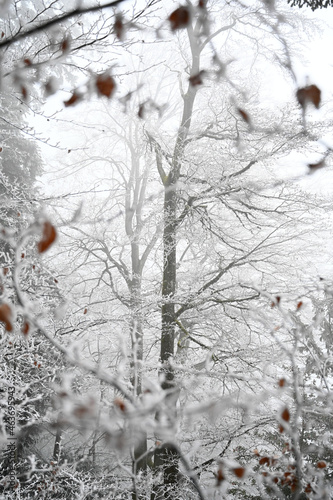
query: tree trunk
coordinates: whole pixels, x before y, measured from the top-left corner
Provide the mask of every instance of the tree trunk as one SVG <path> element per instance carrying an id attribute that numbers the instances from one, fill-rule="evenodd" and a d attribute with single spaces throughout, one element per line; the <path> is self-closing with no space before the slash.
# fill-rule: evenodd
<path id="1" fill-rule="evenodd" d="M 177 270 L 177 258 L 176 253 L 178 220 L 177 215 L 178 200 L 177 185 L 180 175 L 186 139 L 190 128 L 197 88 L 189 84 L 187 91 L 183 96 L 183 111 L 174 149 L 171 169 L 167 177 L 161 176 L 164 187 L 164 220 L 163 243 L 163 271 L 162 294 L 161 322 L 162 326 L 161 337 L 160 359 L 162 367 L 161 374 L 163 378 L 161 386 L 166 393 L 167 412 L 168 424 L 174 436 L 173 424 L 176 420 L 176 404 L 178 396 L 174 381 L 174 372 L 169 360 L 174 357 L 174 345 L 176 329 L 176 322 L 174 297 L 176 292 Z M 178 461 L 179 457 L 175 447 L 169 444 L 156 447 L 154 455 L 154 466 L 157 474 L 162 468 L 163 474 L 163 484 L 155 485 L 150 500 L 168 500 L 176 497 L 174 490 L 177 484 L 179 474 Z M 191 76 L 199 72 L 200 52 L 198 42 L 193 36 L 193 29 L 189 26 L 188 31 L 192 55 L 192 61 Z M 156 160 L 159 164 L 158 171 L 164 171 L 161 167 L 161 156 Z M 159 414 L 155 417 L 159 420 Z"/>
<path id="2" fill-rule="evenodd" d="M 163 301 L 161 314 L 162 326 L 160 356 L 163 380 L 161 385 L 163 390 L 168 392 L 167 396 L 169 425 L 172 427 L 176 416 L 174 387 L 174 372 L 170 364 L 170 359 L 174 354 L 175 322 L 175 312 L 174 297 L 176 289 L 176 220 L 177 196 L 174 185 L 168 183 L 165 187 L 164 210 L 164 231 L 163 235 L 164 249 L 163 281 L 162 290 L 162 299 Z M 178 465 L 177 454 L 173 448 L 167 445 L 156 448 L 154 456 L 154 468 L 158 471 L 161 467 L 163 471 L 163 485 L 157 485 L 152 494 L 151 500 L 170 499 L 169 494 L 177 482 L 178 472 Z"/>

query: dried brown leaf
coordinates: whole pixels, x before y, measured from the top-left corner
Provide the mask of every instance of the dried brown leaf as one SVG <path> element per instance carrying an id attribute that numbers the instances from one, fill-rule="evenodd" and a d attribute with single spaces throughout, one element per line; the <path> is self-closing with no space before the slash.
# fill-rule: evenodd
<path id="1" fill-rule="evenodd" d="M 13 316 L 11 307 L 8 304 L 4 303 L 0 305 L 0 322 L 4 323 L 6 332 L 12 332 L 13 330 L 13 326 L 12 322 L 13 320 Z"/>
<path id="2" fill-rule="evenodd" d="M 62 41 L 61 45 L 61 49 L 63 53 L 68 52 L 70 48 L 70 40 L 67 38 L 66 38 Z"/>
<path id="3" fill-rule="evenodd" d="M 80 97 L 75 91 L 70 98 L 66 101 L 64 101 L 65 108 L 66 107 L 73 106 L 75 104 L 81 99 L 81 95 Z"/>
<path id="4" fill-rule="evenodd" d="M 304 491 L 306 493 L 312 493 L 312 488 L 310 483 L 308 483 L 305 488 Z"/>
<path id="5" fill-rule="evenodd" d="M 294 477 L 294 478 L 291 482 L 290 486 L 291 492 L 295 492 L 297 488 L 298 484 L 298 481 L 296 477 Z"/>
<path id="6" fill-rule="evenodd" d="M 276 296 L 275 299 L 276 300 L 272 302 L 271 305 L 272 308 L 279 304 L 281 299 L 281 297 L 280 296 Z"/>
<path id="7" fill-rule="evenodd" d="M 87 406 L 85 405 L 81 405 L 76 408 L 75 408 L 73 412 L 74 416 L 80 419 L 81 418 L 83 418 L 91 413 L 91 409 Z"/>
<path id="8" fill-rule="evenodd" d="M 225 477 L 221 466 L 220 466 L 217 472 L 216 479 L 217 477 L 217 486 L 221 486 L 220 485 L 225 479 Z"/>
<path id="9" fill-rule="evenodd" d="M 108 75 L 102 74 L 104 75 L 99 75 L 96 80 L 96 87 L 99 94 L 109 98 L 111 97 L 115 90 L 116 86 L 114 79 L 109 75 Z"/>
<path id="10" fill-rule="evenodd" d="M 53 95 L 56 91 L 55 84 L 54 86 L 54 81 L 51 79 L 50 79 L 45 83 L 44 87 L 45 93 L 47 96 Z"/>
<path id="11" fill-rule="evenodd" d="M 309 170 L 310 168 L 310 173 L 312 173 L 318 170 L 319 169 L 323 168 L 325 165 L 325 161 L 324 159 L 318 162 L 319 163 L 308 164 Z"/>
<path id="12" fill-rule="evenodd" d="M 21 331 L 22 331 L 23 335 L 27 336 L 30 330 L 30 324 L 26 320 L 23 324 Z"/>
<path id="13" fill-rule="evenodd" d="M 238 112 L 246 123 L 250 124 L 251 120 L 247 112 L 240 108 L 237 108 L 237 110 Z"/>
<path id="14" fill-rule="evenodd" d="M 126 410 L 127 409 L 125 404 L 123 400 L 119 398 L 117 398 L 114 400 L 114 404 L 121 412 L 125 412 Z"/>
<path id="15" fill-rule="evenodd" d="M 290 413 L 288 409 L 289 408 L 286 408 L 282 411 L 281 416 L 282 420 L 287 421 L 285 422 L 289 422 L 290 418 Z"/>
<path id="16" fill-rule="evenodd" d="M 315 85 L 311 85 L 303 88 L 298 89 L 296 93 L 296 97 L 299 103 L 302 107 L 304 109 L 305 109 L 307 104 L 311 103 L 318 109 L 320 105 L 321 99 L 321 90 Z"/>
<path id="17" fill-rule="evenodd" d="M 245 468 L 241 467 L 236 467 L 238 468 L 233 468 L 232 470 L 236 477 L 241 478 L 243 478 L 245 474 L 246 470 Z"/>
<path id="18" fill-rule="evenodd" d="M 46 221 L 45 220 L 43 227 L 42 239 L 38 242 L 37 246 L 39 254 L 40 253 L 42 253 L 49 249 L 49 248 L 54 242 L 57 236 L 57 233 L 55 228 L 50 222 Z"/>
<path id="19" fill-rule="evenodd" d="M 123 21 L 123 17 L 121 13 L 118 13 L 116 16 L 114 26 L 113 25 L 114 32 L 117 38 L 121 41 L 123 41 L 125 37 L 125 26 Z"/>
<path id="20" fill-rule="evenodd" d="M 184 28 L 189 24 L 191 17 L 189 8 L 185 7 L 186 6 L 181 6 L 171 13 L 168 19 L 170 23 L 171 27 L 172 32 L 173 31 Z"/>
<path id="21" fill-rule="evenodd" d="M 278 386 L 281 388 L 285 386 L 286 384 L 286 380 L 285 378 L 281 378 L 278 382 Z"/>
<path id="22" fill-rule="evenodd" d="M 203 84 L 203 77 L 205 74 L 206 73 L 205 70 L 201 70 L 200 72 L 196 74 L 191 76 L 189 79 L 191 86 L 195 87 Z"/>
<path id="23" fill-rule="evenodd" d="M 138 112 L 138 117 L 141 119 L 143 119 L 145 114 L 145 103 L 141 104 L 140 104 Z"/>

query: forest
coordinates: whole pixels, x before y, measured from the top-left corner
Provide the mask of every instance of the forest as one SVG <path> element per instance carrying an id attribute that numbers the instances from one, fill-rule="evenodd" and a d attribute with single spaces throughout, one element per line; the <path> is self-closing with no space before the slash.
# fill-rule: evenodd
<path id="1" fill-rule="evenodd" d="M 0 0 L 1 107 L 0 118 L 0 499 L 230 500 L 247 499 L 329 500 L 333 498 L 333 309 L 332 245 L 333 61 L 326 61 L 315 42 L 332 43 L 332 0 L 130 0 Z"/>

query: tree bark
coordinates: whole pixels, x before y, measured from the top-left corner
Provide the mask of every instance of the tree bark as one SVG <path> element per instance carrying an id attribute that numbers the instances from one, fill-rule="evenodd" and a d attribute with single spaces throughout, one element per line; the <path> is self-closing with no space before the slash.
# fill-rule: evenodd
<path id="1" fill-rule="evenodd" d="M 177 257 L 176 252 L 178 219 L 177 214 L 178 202 L 177 185 L 180 175 L 186 139 L 189 132 L 197 89 L 189 83 L 187 91 L 183 96 L 183 111 L 178 131 L 173 154 L 172 166 L 167 177 L 162 178 L 164 191 L 163 267 L 161 325 L 161 340 L 160 355 L 162 382 L 161 387 L 166 392 L 167 416 L 171 429 L 176 418 L 176 404 L 178 397 L 174 381 L 175 375 L 169 360 L 174 356 L 175 346 L 176 321 L 174 297 L 176 292 L 177 274 Z M 157 471 L 163 469 L 163 484 L 155 485 L 150 500 L 168 500 L 176 497 L 173 491 L 177 484 L 179 473 L 178 463 L 179 459 L 176 448 L 168 443 L 156 448 L 154 455 L 154 467 Z M 192 27 L 188 27 L 188 33 L 192 55 L 191 76 L 199 72 L 200 60 L 200 51 L 198 40 L 194 38 Z M 158 167 L 159 172 L 163 171 L 162 166 Z M 156 160 L 161 163 L 161 156 Z"/>

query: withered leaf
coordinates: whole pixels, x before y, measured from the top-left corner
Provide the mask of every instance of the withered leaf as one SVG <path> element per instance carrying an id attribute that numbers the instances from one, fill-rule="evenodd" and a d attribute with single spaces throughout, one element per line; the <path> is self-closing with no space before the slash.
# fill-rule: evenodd
<path id="1" fill-rule="evenodd" d="M 32 64 L 31 60 L 29 58 L 25 58 L 24 61 L 23 61 L 26 66 L 31 66 Z"/>
<path id="2" fill-rule="evenodd" d="M 30 326 L 28 322 L 26 320 L 23 324 L 23 325 L 21 330 L 24 335 L 27 336 L 29 332 L 30 328 Z"/>
<path id="3" fill-rule="evenodd" d="M 114 32 L 117 38 L 121 41 L 124 39 L 125 35 L 125 27 L 122 14 L 118 13 L 116 16 L 114 26 L 113 25 Z"/>
<path id="4" fill-rule="evenodd" d="M 87 310 L 88 311 L 86 307 L 83 312 L 84 315 L 87 314 Z"/>
<path id="5" fill-rule="evenodd" d="M 114 79 L 109 75 L 102 74 L 104 75 L 99 75 L 96 80 L 96 87 L 98 91 L 98 93 L 109 98 L 110 98 L 115 90 L 116 86 Z"/>
<path id="6" fill-rule="evenodd" d="M 88 406 L 84 405 L 80 405 L 76 408 L 75 408 L 73 412 L 74 416 L 78 418 L 78 419 L 83 418 L 91 413 L 91 409 Z"/>
<path id="7" fill-rule="evenodd" d="M 11 307 L 8 304 L 4 303 L 0 305 L 0 322 L 4 323 L 5 327 L 6 332 L 12 332 L 13 330 L 13 326 L 12 322 L 13 316 Z"/>
<path id="8" fill-rule="evenodd" d="M 191 18 L 190 11 L 187 7 L 181 6 L 171 13 L 168 19 L 170 23 L 172 32 L 178 29 L 180 29 L 185 28 L 189 23 Z"/>
<path id="9" fill-rule="evenodd" d="M 5 34 L 2 30 L 1 34 L 1 38 L 2 38 L 6 35 Z"/>
<path id="10" fill-rule="evenodd" d="M 78 94 L 74 92 L 70 98 L 66 101 L 64 101 L 65 108 L 66 107 L 72 106 L 78 102 L 81 98 Z"/>
<path id="11" fill-rule="evenodd" d="M 39 253 L 42 253 L 49 249 L 49 248 L 54 242 L 57 236 L 57 233 L 55 228 L 50 222 L 46 221 L 45 220 L 43 227 L 42 239 L 38 242 L 37 248 Z"/>
<path id="12" fill-rule="evenodd" d="M 237 110 L 238 112 L 246 123 L 250 124 L 251 121 L 249 116 L 247 112 L 246 112 L 242 109 L 241 108 L 237 108 Z"/>
<path id="13" fill-rule="evenodd" d="M 141 120 L 142 119 L 144 118 L 145 110 L 145 103 L 141 104 L 140 104 L 138 112 L 138 116 Z"/>
<path id="14" fill-rule="evenodd" d="M 310 493 L 312 492 L 312 488 L 310 483 L 308 483 L 305 488 L 304 491 L 306 493 Z"/>
<path id="15" fill-rule="evenodd" d="M 55 93 L 56 89 L 52 79 L 51 79 L 47 81 L 44 86 L 45 93 L 48 97 L 49 96 Z"/>
<path id="16" fill-rule="evenodd" d="M 299 301 L 297 305 L 297 310 L 298 310 L 302 307 L 303 303 L 302 301 Z"/>
<path id="17" fill-rule="evenodd" d="M 290 418 L 290 414 L 288 409 L 286 407 L 281 414 L 281 417 L 284 421 L 289 422 Z"/>
<path id="18" fill-rule="evenodd" d="M 225 479 L 225 475 L 224 477 L 223 471 L 221 467 L 218 468 L 220 469 L 218 469 L 216 477 L 217 477 L 217 486 L 219 486 Z"/>
<path id="19" fill-rule="evenodd" d="M 325 165 L 325 161 L 324 159 L 318 162 L 319 163 L 308 164 L 309 170 L 310 168 L 310 173 L 312 173 L 319 169 L 323 168 Z"/>
<path id="20" fill-rule="evenodd" d="M 28 95 L 27 90 L 25 86 L 21 86 L 21 93 L 24 100 L 26 100 Z"/>
<path id="21" fill-rule="evenodd" d="M 321 469 L 326 468 L 326 462 L 322 461 L 320 461 L 317 463 L 317 467 Z"/>
<path id="22" fill-rule="evenodd" d="M 297 488 L 298 484 L 298 481 L 296 477 L 294 477 L 294 478 L 291 482 L 290 488 L 292 492 L 295 492 Z"/>
<path id="23" fill-rule="evenodd" d="M 259 465 L 268 465 L 270 464 L 270 460 L 269 457 L 262 457 L 259 461 Z"/>
<path id="24" fill-rule="evenodd" d="M 278 386 L 281 388 L 285 386 L 286 384 L 286 380 L 285 378 L 281 378 L 278 382 Z"/>
<path id="25" fill-rule="evenodd" d="M 61 49 L 63 53 L 68 52 L 68 51 L 70 47 L 70 42 L 68 38 L 66 38 L 62 41 L 61 45 Z"/>
<path id="26" fill-rule="evenodd" d="M 241 467 L 236 467 L 238 468 L 233 468 L 232 470 L 236 477 L 241 478 L 245 475 L 245 468 Z"/>
<path id="27" fill-rule="evenodd" d="M 298 89 L 296 93 L 296 97 L 299 103 L 302 107 L 304 110 L 308 103 L 311 103 L 318 109 L 320 105 L 321 97 L 321 90 L 315 85 L 311 85 L 303 88 Z"/>
<path id="28" fill-rule="evenodd" d="M 196 74 L 189 77 L 189 81 L 192 87 L 197 86 L 204 84 L 203 83 L 203 77 L 205 74 L 206 73 L 205 70 L 201 70 L 200 72 Z"/>
<path id="29" fill-rule="evenodd" d="M 125 412 L 126 410 L 126 406 L 123 400 L 119 398 L 117 398 L 114 400 L 114 404 L 117 408 L 118 407 L 121 412 Z"/>

